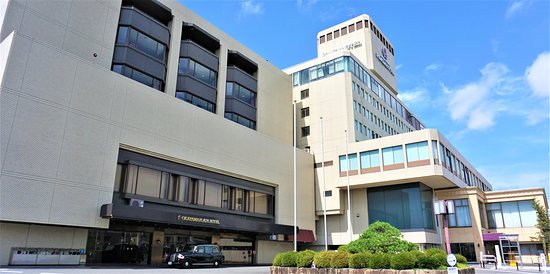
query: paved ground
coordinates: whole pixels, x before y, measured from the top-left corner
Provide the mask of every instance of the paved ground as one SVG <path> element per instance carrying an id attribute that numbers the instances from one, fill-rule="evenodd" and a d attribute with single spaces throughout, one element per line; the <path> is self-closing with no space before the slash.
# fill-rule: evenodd
<path id="1" fill-rule="evenodd" d="M 99 267 L 87 267 L 0 267 L 0 274 L 14 273 L 19 274 L 165 274 L 186 273 L 190 274 L 194 273 L 207 274 L 218 274 L 222 273 L 227 274 L 269 274 L 269 266 L 223 266 L 219 268 L 199 268 L 201 267 L 186 269 L 163 268 L 127 267 L 107 267 L 103 266 Z M 522 274 L 545 273 L 550 274 L 550 266 L 547 272 L 539 271 L 537 266 L 527 266 L 521 267 L 519 271 L 514 268 L 508 267 L 501 269 L 483 269 L 476 265 L 471 265 L 476 268 L 476 273 L 489 274 L 508 274 L 506 273 Z"/>
<path id="2" fill-rule="evenodd" d="M 108 274 L 159 274 L 192 273 L 209 274 L 214 273 L 218 274 L 222 273 L 227 274 L 241 274 L 269 274 L 269 266 L 249 266 L 243 267 L 223 266 L 219 268 L 199 268 L 201 267 L 187 269 L 171 268 L 154 268 L 132 267 L 114 267 L 110 268 L 102 267 L 25 267 L 0 267 L 0 274 L 16 273 L 27 274 Z"/>

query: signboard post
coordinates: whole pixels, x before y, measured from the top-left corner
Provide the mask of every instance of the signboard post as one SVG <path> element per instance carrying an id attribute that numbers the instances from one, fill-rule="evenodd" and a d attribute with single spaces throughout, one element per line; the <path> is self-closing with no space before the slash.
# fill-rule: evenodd
<path id="1" fill-rule="evenodd" d="M 447 267 L 447 270 L 448 274 L 458 274 L 458 268 L 455 266 L 457 262 L 456 257 L 454 254 L 449 254 L 447 257 L 447 262 L 450 267 Z"/>

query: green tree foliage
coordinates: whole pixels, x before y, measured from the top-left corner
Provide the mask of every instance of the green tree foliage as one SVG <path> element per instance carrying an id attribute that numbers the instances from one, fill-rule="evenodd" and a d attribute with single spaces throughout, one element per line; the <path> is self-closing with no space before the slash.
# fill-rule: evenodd
<path id="1" fill-rule="evenodd" d="M 281 260 L 284 253 L 279 253 L 277 254 L 276 254 L 273 260 L 272 265 L 275 266 L 280 266 L 282 265 Z"/>
<path id="2" fill-rule="evenodd" d="M 296 266 L 299 267 L 311 267 L 315 254 L 315 252 L 311 250 L 309 250 L 299 251 L 296 257 Z"/>
<path id="3" fill-rule="evenodd" d="M 358 239 L 351 242 L 342 249 L 351 253 L 369 252 L 374 253 L 378 252 L 395 254 L 397 253 L 410 251 L 418 249 L 417 245 L 403 239 L 400 230 L 390 225 L 389 223 L 377 221 L 377 222 L 370 224 L 368 228 L 364 231 Z"/>
<path id="4" fill-rule="evenodd" d="M 439 254 L 445 255 L 445 256 L 447 255 L 446 252 L 441 249 L 435 248 L 430 248 L 428 249 L 423 253 L 427 256 L 433 256 Z"/>
<path id="5" fill-rule="evenodd" d="M 535 200 L 533 200 L 533 205 L 532 205 L 536 212 L 537 218 L 537 223 L 536 227 L 540 230 L 537 233 L 537 240 L 542 241 L 543 247 L 546 255 L 548 252 L 548 248 L 550 244 L 550 220 L 548 215 L 548 211 L 545 207 L 541 205 Z"/>

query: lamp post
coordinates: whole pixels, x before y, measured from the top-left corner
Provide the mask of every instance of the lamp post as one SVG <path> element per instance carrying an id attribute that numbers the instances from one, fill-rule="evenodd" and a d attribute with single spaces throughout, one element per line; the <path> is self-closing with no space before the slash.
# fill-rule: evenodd
<path id="1" fill-rule="evenodd" d="M 351 201 L 350 191 L 349 172 L 350 168 L 350 164 L 348 152 L 348 132 L 349 131 L 345 130 L 345 138 L 346 144 L 345 148 L 347 167 L 346 171 L 347 183 L 347 208 L 348 226 L 350 243 L 353 239 L 353 231 L 351 219 L 351 204 L 350 199 Z"/>
<path id="2" fill-rule="evenodd" d="M 324 146 L 323 125 L 323 117 L 320 117 L 321 140 L 322 160 L 322 165 L 323 187 L 323 198 L 324 202 L 323 203 L 324 225 L 324 234 L 325 250 L 328 250 L 328 243 L 327 220 L 327 216 L 326 209 L 327 205 L 326 200 L 326 188 L 325 171 L 324 150 Z"/>
<path id="3" fill-rule="evenodd" d="M 294 241 L 294 251 L 297 251 L 297 193 L 296 195 L 297 187 L 297 172 L 296 163 L 297 165 L 296 158 L 297 142 L 296 133 L 297 129 L 296 116 L 296 100 L 294 100 L 293 105 L 294 126 L 293 135 L 293 189 L 294 191 L 293 196 L 294 206 L 293 210 L 294 222 L 294 233 L 293 237 Z"/>

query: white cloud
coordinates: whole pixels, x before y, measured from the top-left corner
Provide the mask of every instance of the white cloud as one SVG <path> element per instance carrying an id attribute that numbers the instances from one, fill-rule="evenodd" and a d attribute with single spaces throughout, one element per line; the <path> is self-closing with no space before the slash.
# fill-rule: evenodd
<path id="1" fill-rule="evenodd" d="M 435 63 L 433 64 L 431 64 L 424 68 L 426 69 L 423 70 L 428 71 L 437 71 L 441 69 L 442 69 L 443 65 Z"/>
<path id="2" fill-rule="evenodd" d="M 263 13 L 264 11 L 262 2 L 256 2 L 253 0 L 243 0 L 245 1 L 241 1 L 241 14 L 246 15 L 259 15 Z"/>
<path id="3" fill-rule="evenodd" d="M 318 2 L 318 0 L 297 0 L 296 3 L 296 4 L 298 7 L 299 8 L 309 8 Z"/>
<path id="4" fill-rule="evenodd" d="M 416 89 L 410 91 L 406 91 L 400 92 L 397 97 L 407 104 L 413 104 L 417 102 L 424 102 L 428 99 L 429 95 L 429 93 L 424 89 L 420 88 L 416 88 Z"/>
<path id="5" fill-rule="evenodd" d="M 499 63 L 489 63 L 480 70 L 481 78 L 456 87 L 447 87 L 444 83 L 440 83 L 444 100 L 452 120 L 456 122 L 463 122 L 466 126 L 466 130 L 484 130 L 494 126 L 499 115 L 504 114 L 523 117 L 526 125 L 532 126 L 550 119 L 548 100 L 541 100 L 537 97 L 549 97 L 549 92 L 550 52 L 542 52 L 527 70 L 523 76 L 512 76 L 506 65 Z"/>
<path id="6" fill-rule="evenodd" d="M 498 53 L 500 45 L 500 42 L 498 40 L 492 39 L 490 40 L 491 48 L 491 49 L 494 54 Z"/>
<path id="7" fill-rule="evenodd" d="M 534 95 L 540 97 L 550 97 L 550 52 L 544 52 L 539 54 L 531 66 L 527 68 L 525 72 L 525 76 L 530 87 Z"/>
<path id="8" fill-rule="evenodd" d="M 527 6 L 529 2 L 526 0 L 520 0 L 518 1 L 514 1 L 507 10 L 506 13 L 506 18 L 510 18 L 514 15 L 519 11 Z"/>
<path id="9" fill-rule="evenodd" d="M 397 66 L 396 64 L 395 70 L 398 70 L 404 66 L 404 64 L 398 64 Z"/>

